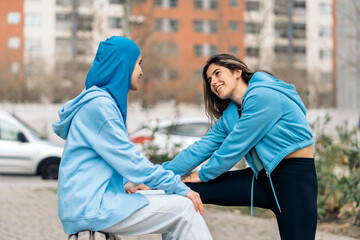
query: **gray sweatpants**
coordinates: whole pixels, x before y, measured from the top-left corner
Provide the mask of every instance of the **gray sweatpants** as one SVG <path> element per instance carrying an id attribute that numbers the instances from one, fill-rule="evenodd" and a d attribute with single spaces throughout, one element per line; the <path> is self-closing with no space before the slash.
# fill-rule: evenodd
<path id="1" fill-rule="evenodd" d="M 200 213 L 196 212 L 193 204 L 191 200 L 185 197 L 177 195 L 155 194 L 146 194 L 146 190 L 144 194 L 146 196 L 150 203 L 146 206 L 135 212 L 124 220 L 113 226 L 101 231 L 126 236 L 144 235 L 145 234 L 155 233 L 162 234 L 162 239 L 167 240 L 174 239 L 178 240 L 182 239 L 187 240 L 207 240 L 212 238 L 204 220 Z"/>

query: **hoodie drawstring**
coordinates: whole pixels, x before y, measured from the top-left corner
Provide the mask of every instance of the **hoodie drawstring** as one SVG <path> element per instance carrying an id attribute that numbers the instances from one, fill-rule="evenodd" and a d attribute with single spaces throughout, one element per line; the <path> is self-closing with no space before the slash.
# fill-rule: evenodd
<path id="1" fill-rule="evenodd" d="M 251 187 L 251 216 L 253 216 L 253 192 L 254 184 L 255 176 L 255 172 L 253 175 Z"/>
<path id="2" fill-rule="evenodd" d="M 254 187 L 254 183 L 256 174 L 254 173 L 252 178 L 251 191 L 251 216 L 253 216 L 253 201 Z M 280 213 L 281 213 L 281 209 L 275 192 L 272 182 L 270 174 L 268 174 L 268 176 L 270 183 L 274 196 L 276 203 Z"/>
<path id="3" fill-rule="evenodd" d="M 271 186 L 275 199 L 277 206 L 281 214 L 281 209 L 276 195 L 272 182 L 270 174 L 268 174 L 268 176 Z"/>

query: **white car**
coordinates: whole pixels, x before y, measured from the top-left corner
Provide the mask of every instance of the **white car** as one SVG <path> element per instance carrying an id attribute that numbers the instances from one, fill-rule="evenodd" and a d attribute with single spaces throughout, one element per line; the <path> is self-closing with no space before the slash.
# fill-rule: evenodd
<path id="1" fill-rule="evenodd" d="M 192 117 L 190 118 L 181 118 L 173 120 L 153 120 L 148 123 L 144 124 L 141 128 L 129 134 L 129 137 L 132 142 L 136 144 L 140 151 L 145 155 L 147 155 L 145 149 L 150 147 L 146 144 L 151 144 L 151 146 L 158 146 L 158 154 L 164 154 L 169 153 L 178 152 L 184 149 L 188 146 L 192 144 L 206 134 L 210 127 L 210 123 L 208 119 L 199 117 L 199 118 Z"/>
<path id="2" fill-rule="evenodd" d="M 7 112 L 0 109 L 0 174 L 18 174 L 41 175 L 43 179 L 57 179 L 59 166 L 63 150 L 63 146 L 53 143 L 43 139 L 33 130 L 26 124 L 16 117 Z"/>

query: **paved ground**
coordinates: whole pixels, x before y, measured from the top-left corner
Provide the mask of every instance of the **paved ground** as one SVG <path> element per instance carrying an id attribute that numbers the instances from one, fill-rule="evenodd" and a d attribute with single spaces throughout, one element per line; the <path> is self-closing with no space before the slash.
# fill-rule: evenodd
<path id="1" fill-rule="evenodd" d="M 62 230 L 61 224 L 57 216 L 57 181 L 44 181 L 37 177 L 13 176 L 0 176 L 0 240 L 65 240 L 67 237 Z M 212 208 L 206 209 L 206 221 L 213 236 L 214 240 L 231 240 L 235 239 L 254 240 L 265 240 L 280 239 L 275 220 L 258 218 L 241 215 L 233 212 L 223 211 Z M 316 240 L 351 240 L 352 238 L 320 232 L 317 232 Z M 149 235 L 140 237 L 123 237 L 124 240 L 161 240 L 160 236 L 156 235 Z"/>

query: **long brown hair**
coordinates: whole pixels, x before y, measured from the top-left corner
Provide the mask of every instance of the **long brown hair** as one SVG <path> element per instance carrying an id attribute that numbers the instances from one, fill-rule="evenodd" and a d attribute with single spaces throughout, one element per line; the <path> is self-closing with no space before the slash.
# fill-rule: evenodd
<path id="1" fill-rule="evenodd" d="M 205 110 L 208 117 L 210 118 L 211 122 L 214 122 L 221 117 L 225 109 L 227 108 L 231 101 L 230 99 L 224 99 L 226 100 L 221 99 L 215 94 L 211 90 L 210 85 L 207 80 L 207 76 L 206 73 L 208 69 L 211 64 L 215 64 L 226 68 L 233 72 L 239 69 L 243 71 L 241 76 L 245 83 L 248 84 L 251 78 L 255 72 L 249 69 L 246 64 L 234 56 L 229 54 L 219 54 L 210 57 L 207 61 L 205 66 L 203 68 L 202 74 L 203 80 L 204 96 Z"/>

